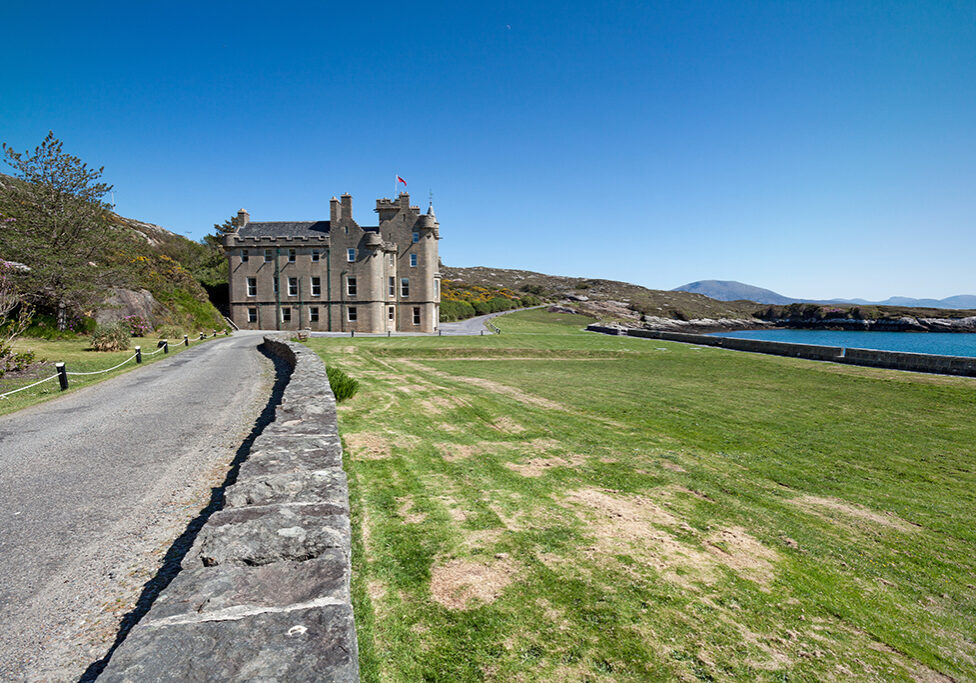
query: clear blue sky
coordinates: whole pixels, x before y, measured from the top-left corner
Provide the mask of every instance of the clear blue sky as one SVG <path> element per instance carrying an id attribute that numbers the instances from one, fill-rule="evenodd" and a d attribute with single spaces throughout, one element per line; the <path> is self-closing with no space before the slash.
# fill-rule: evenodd
<path id="1" fill-rule="evenodd" d="M 613 278 L 665 290 L 696 279 L 734 279 L 802 297 L 947 296 L 976 290 L 976 2 L 613 2 L 343 3 L 54 3 L 5 0 L 0 15 L 4 36 L 0 89 L 0 138 L 18 149 L 36 145 L 51 128 L 71 152 L 106 169 L 120 212 L 197 238 L 242 206 L 257 220 L 327 219 L 329 197 L 349 191 L 359 223 L 374 224 L 373 202 L 392 193 L 394 172 L 406 178 L 415 202 L 424 206 L 431 189 L 442 228 L 441 256 L 446 264 L 522 268 L 557 274 Z"/>

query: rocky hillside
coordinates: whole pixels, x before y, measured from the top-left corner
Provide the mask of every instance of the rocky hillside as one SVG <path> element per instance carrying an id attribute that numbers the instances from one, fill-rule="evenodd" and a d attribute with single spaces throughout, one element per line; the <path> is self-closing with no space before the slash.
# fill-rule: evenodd
<path id="1" fill-rule="evenodd" d="M 753 302 L 721 302 L 699 294 L 676 291 L 655 290 L 620 281 L 548 275 L 531 271 L 477 267 L 459 268 L 442 265 L 440 271 L 445 279 L 484 287 L 503 288 L 519 294 L 530 294 L 605 322 L 618 322 L 636 326 L 641 324 L 678 329 L 705 327 L 721 328 L 751 326 L 767 324 L 755 318 L 754 313 L 761 307 Z"/>
<path id="2" fill-rule="evenodd" d="M 442 265 L 440 270 L 445 278 L 470 285 L 503 289 L 520 294 L 533 294 L 562 308 L 586 315 L 606 324 L 694 332 L 748 329 L 776 326 L 803 328 L 908 331 L 945 331 L 976 332 L 976 311 L 896 306 L 874 306 L 835 304 L 812 304 L 766 305 L 748 301 L 719 301 L 695 292 L 654 290 L 621 281 L 554 276 L 530 271 L 480 267 L 458 268 Z"/>
<path id="3" fill-rule="evenodd" d="M 85 317 L 105 324 L 133 314 L 144 318 L 154 326 L 175 325 L 189 332 L 224 328 L 226 323 L 210 301 L 207 292 L 188 267 L 204 257 L 207 248 L 160 226 L 109 213 L 108 220 L 115 234 L 109 247 L 98 251 L 89 263 L 91 279 L 101 285 L 99 300 L 82 310 L 71 313 L 78 318 L 71 325 L 77 329 L 86 329 Z M 28 230 L 28 239 L 13 242 L 22 253 L 0 253 L 0 259 L 22 263 L 27 269 L 31 267 L 31 253 L 44 248 L 39 234 L 35 237 Z M 0 210 L 7 206 L 7 213 L 16 214 L 14 191 L 21 180 L 0 173 Z M 42 325 L 51 311 L 39 310 L 36 320 Z"/>

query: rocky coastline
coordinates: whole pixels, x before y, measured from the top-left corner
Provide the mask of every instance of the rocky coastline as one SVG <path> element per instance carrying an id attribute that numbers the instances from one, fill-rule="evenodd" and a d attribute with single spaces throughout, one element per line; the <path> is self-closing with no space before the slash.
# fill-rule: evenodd
<path id="1" fill-rule="evenodd" d="M 704 333 L 777 329 L 815 329 L 833 331 L 935 332 L 962 333 L 976 333 L 976 316 L 961 318 L 918 318 L 907 316 L 897 318 L 868 320 L 852 319 L 799 319 L 793 318 L 766 320 L 756 318 L 746 319 L 734 319 L 728 318 L 683 320 L 650 316 L 642 316 L 641 320 L 633 323 L 605 323 L 611 327 L 624 328 L 628 327 L 671 332 Z"/>

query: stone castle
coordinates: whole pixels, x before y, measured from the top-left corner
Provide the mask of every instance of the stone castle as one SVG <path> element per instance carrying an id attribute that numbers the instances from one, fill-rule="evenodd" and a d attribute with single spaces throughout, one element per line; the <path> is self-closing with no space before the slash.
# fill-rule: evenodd
<path id="1" fill-rule="evenodd" d="M 438 251 L 439 227 L 432 204 L 423 215 L 405 192 L 394 199 L 377 199 L 378 227 L 359 226 L 352 217 L 352 197 L 348 194 L 331 198 L 329 221 L 273 222 L 253 222 L 243 208 L 237 214 L 235 231 L 224 236 L 224 249 L 229 265 L 229 299 L 231 319 L 239 328 L 383 333 L 395 331 L 436 332 L 439 325 L 440 280 Z"/>

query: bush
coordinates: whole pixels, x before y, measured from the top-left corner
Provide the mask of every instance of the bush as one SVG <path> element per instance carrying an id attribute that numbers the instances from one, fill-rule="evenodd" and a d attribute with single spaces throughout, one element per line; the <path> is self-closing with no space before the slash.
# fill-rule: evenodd
<path id="1" fill-rule="evenodd" d="M 7 372 L 24 370 L 34 363 L 36 359 L 36 355 L 34 351 L 30 350 L 19 352 L 15 352 L 8 347 L 0 346 L 0 377 L 3 377 Z"/>
<path id="2" fill-rule="evenodd" d="M 475 309 L 470 302 L 464 301 L 442 299 L 440 306 L 440 322 L 450 322 L 470 318 L 476 315 Z"/>
<path id="3" fill-rule="evenodd" d="M 24 332 L 22 336 L 43 339 L 51 341 L 76 338 L 79 334 L 90 335 L 97 328 L 97 323 L 93 318 L 85 316 L 78 318 L 69 318 L 66 330 L 58 330 L 55 316 L 43 313 L 35 313 L 29 327 Z"/>
<path id="4" fill-rule="evenodd" d="M 152 326 L 150 322 L 141 316 L 137 315 L 130 315 L 122 318 L 119 323 L 125 326 L 129 329 L 131 336 L 143 337 L 147 334 L 152 331 Z"/>
<path id="5" fill-rule="evenodd" d="M 91 348 L 96 351 L 118 351 L 128 349 L 130 344 L 131 336 L 130 328 L 120 321 L 114 325 L 108 326 L 99 326 L 92 335 L 91 340 Z"/>
<path id="6" fill-rule="evenodd" d="M 336 367 L 326 366 L 327 374 L 330 385 L 338 403 L 352 397 L 357 393 L 359 386 L 358 381 L 350 377 L 342 370 Z"/>
<path id="7" fill-rule="evenodd" d="M 182 340 L 185 333 L 181 327 L 173 325 L 164 325 L 156 329 L 157 338 L 171 340 Z"/>

